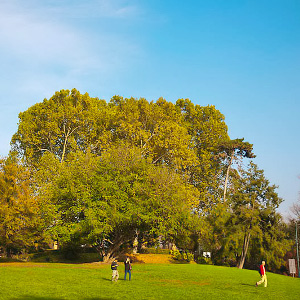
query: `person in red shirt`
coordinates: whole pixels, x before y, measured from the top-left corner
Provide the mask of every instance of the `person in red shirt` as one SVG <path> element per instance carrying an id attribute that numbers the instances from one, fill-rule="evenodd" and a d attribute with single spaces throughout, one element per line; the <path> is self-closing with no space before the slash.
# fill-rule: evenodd
<path id="1" fill-rule="evenodd" d="M 267 278 L 265 268 L 265 261 L 262 261 L 261 266 L 260 264 L 260 269 L 259 269 L 261 276 L 261 280 L 256 283 L 256 287 L 257 286 L 261 284 L 264 283 L 264 287 L 267 287 Z"/>

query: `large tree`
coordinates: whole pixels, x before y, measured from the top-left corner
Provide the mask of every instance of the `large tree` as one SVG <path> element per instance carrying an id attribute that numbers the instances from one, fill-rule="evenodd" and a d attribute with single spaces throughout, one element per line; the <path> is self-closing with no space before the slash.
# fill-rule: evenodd
<path id="1" fill-rule="evenodd" d="M 192 217 L 191 210 L 197 201 L 198 195 L 197 189 L 190 185 L 185 178 L 166 166 L 156 166 L 149 160 L 144 158 L 139 149 L 123 145 L 112 148 L 99 158 L 92 154 L 79 152 L 69 155 L 59 169 L 51 184 L 47 184 L 42 190 L 50 201 L 47 211 L 52 211 L 53 218 L 49 223 L 48 229 L 54 238 L 66 243 L 76 240 L 81 243 L 89 243 L 95 245 L 103 256 L 106 262 L 116 255 L 122 246 L 133 241 L 136 230 L 149 233 L 155 236 L 162 235 L 171 240 L 175 238 L 184 222 Z"/>
<path id="2" fill-rule="evenodd" d="M 268 240 L 262 225 L 267 214 L 273 215 L 273 220 L 281 220 L 273 214 L 280 200 L 261 172 L 253 165 L 246 171 L 231 167 L 235 159 L 246 157 L 253 158 L 252 145 L 242 139 L 230 140 L 224 116 L 212 105 L 205 106 L 195 105 L 188 99 L 180 99 L 174 104 L 162 98 L 149 102 L 145 99 L 127 98 L 114 96 L 108 103 L 73 89 L 57 92 L 50 99 L 34 105 L 20 115 L 18 130 L 12 139 L 12 145 L 28 165 L 36 170 L 34 183 L 35 193 L 40 198 L 39 207 L 45 230 L 49 235 L 64 244 L 72 242 L 95 244 L 106 259 L 114 256 L 117 251 L 136 237 L 162 237 L 185 245 L 198 239 L 198 249 L 202 245 L 219 255 L 228 253 L 237 255 L 242 267 L 252 236 L 257 250 L 262 240 L 255 237 L 262 236 Z M 274 236 L 280 237 L 280 229 Z"/>

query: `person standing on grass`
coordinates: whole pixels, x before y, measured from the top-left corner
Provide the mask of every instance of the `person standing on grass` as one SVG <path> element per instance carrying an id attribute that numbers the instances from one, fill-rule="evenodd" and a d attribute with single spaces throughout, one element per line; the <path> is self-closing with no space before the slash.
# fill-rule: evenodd
<path id="1" fill-rule="evenodd" d="M 112 262 L 111 266 L 112 272 L 112 281 L 116 281 L 115 282 L 118 280 L 119 276 L 119 274 L 117 269 L 118 265 L 119 267 L 117 259 L 116 259 Z"/>
<path id="2" fill-rule="evenodd" d="M 124 263 L 125 267 L 125 273 L 124 280 L 126 280 L 126 276 L 128 272 L 129 275 L 129 282 L 131 279 L 131 270 L 132 268 L 131 263 L 129 257 L 127 257 Z"/>
<path id="3" fill-rule="evenodd" d="M 261 265 L 260 266 L 259 271 L 261 276 L 261 280 L 260 281 L 256 283 L 256 287 L 257 286 L 261 284 L 264 283 L 264 287 L 267 287 L 267 278 L 265 268 L 265 261 L 262 261 Z"/>

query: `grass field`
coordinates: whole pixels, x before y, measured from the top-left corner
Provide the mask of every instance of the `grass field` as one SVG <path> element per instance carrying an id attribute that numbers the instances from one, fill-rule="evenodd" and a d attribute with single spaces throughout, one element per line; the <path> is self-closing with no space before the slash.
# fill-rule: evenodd
<path id="1" fill-rule="evenodd" d="M 243 270 L 231 268 L 206 265 L 188 264 L 139 264 L 133 265 L 132 276 L 132 281 L 123 281 L 124 269 L 122 264 L 119 271 L 121 277 L 117 283 L 110 282 L 111 272 L 109 265 L 93 264 L 72 265 L 65 264 L 2 263 L 0 267 L 0 299 L 29 300 L 49 300 L 72 299 L 77 300 L 144 299 L 252 299 L 258 299 L 270 300 L 279 299 L 284 300 L 291 299 L 300 299 L 300 279 L 268 273 L 268 288 L 261 286 L 255 288 L 255 282 L 259 280 L 259 275 L 257 271 Z"/>

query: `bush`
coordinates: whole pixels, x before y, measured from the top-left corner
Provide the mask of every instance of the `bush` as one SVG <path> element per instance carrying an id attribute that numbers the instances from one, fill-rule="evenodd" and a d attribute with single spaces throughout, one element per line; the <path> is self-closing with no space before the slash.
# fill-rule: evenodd
<path id="1" fill-rule="evenodd" d="M 173 259 L 179 261 L 185 261 L 189 262 L 193 260 L 194 259 L 194 255 L 188 251 L 182 251 L 176 250 L 172 250 L 171 253 Z"/>
<path id="2" fill-rule="evenodd" d="M 46 250 L 45 252 L 41 252 L 29 254 L 28 256 L 28 260 L 34 262 L 60 262 L 62 259 L 62 255 L 59 250 Z"/>
<path id="3" fill-rule="evenodd" d="M 65 257 L 65 253 L 59 250 L 47 250 L 44 252 L 42 252 L 28 255 L 28 260 L 32 262 L 43 262 L 64 263 L 87 263 L 99 261 L 101 260 L 100 254 L 98 253 L 80 253 L 78 254 L 76 259 L 73 258 L 69 259 Z"/>
<path id="4" fill-rule="evenodd" d="M 0 257 L 0 263 L 13 262 L 21 262 L 21 260 L 14 258 Z"/>
<path id="5" fill-rule="evenodd" d="M 82 251 L 82 249 L 79 244 L 74 242 L 75 243 L 70 242 L 62 246 L 61 251 L 61 252 L 66 260 L 74 261 L 78 260 L 79 256 Z"/>
<path id="6" fill-rule="evenodd" d="M 195 261 L 199 264 L 207 264 L 212 265 L 212 261 L 211 258 L 207 258 L 202 256 L 198 256 L 197 261 Z"/>

